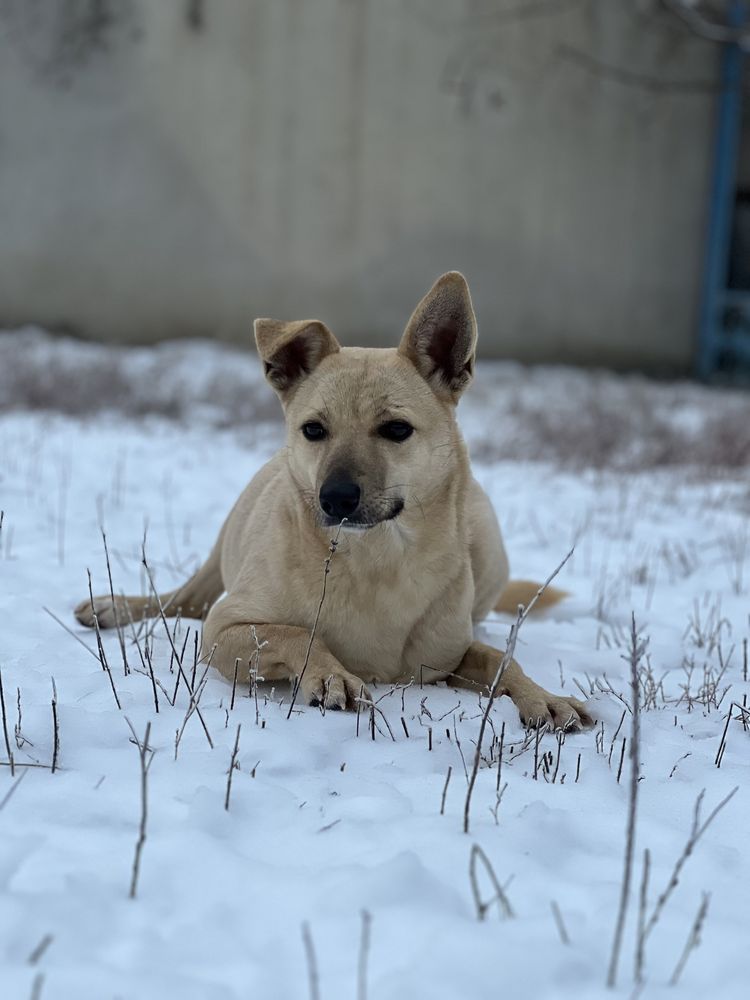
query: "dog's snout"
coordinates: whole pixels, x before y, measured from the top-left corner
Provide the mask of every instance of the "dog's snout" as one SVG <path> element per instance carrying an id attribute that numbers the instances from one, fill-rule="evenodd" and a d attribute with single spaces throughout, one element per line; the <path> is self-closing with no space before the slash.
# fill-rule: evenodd
<path id="1" fill-rule="evenodd" d="M 355 483 L 347 479 L 337 478 L 331 478 L 324 483 L 320 490 L 319 497 L 320 507 L 327 516 L 338 519 L 349 518 L 353 516 L 359 506 L 361 494 L 360 487 Z"/>

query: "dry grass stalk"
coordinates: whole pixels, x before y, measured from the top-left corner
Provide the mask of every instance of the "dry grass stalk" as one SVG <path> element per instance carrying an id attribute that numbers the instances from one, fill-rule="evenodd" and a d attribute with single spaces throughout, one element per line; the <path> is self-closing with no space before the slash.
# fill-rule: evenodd
<path id="1" fill-rule="evenodd" d="M 557 741 L 557 751 L 552 779 L 552 783 L 555 784 L 559 770 L 562 746 L 564 742 L 564 733 L 560 729 L 556 735 Z"/>
<path id="2" fill-rule="evenodd" d="M 640 714 L 639 691 L 639 666 L 647 644 L 647 640 L 639 640 L 634 613 L 631 618 L 630 650 L 627 658 L 630 664 L 632 708 L 630 755 L 631 768 L 624 866 L 619 906 L 607 978 L 607 986 L 611 989 L 615 988 L 620 954 L 630 893 L 636 830 L 640 761 Z"/>
<path id="3" fill-rule="evenodd" d="M 499 914 L 506 918 L 513 918 L 514 912 L 487 856 L 479 845 L 473 844 L 470 855 L 469 872 L 470 883 L 479 921 L 484 920 L 488 911 L 493 904 L 497 902 Z M 478 883 L 477 864 L 480 860 L 492 884 L 495 894 L 486 901 L 482 898 Z"/>
<path id="4" fill-rule="evenodd" d="M 327 580 L 332 560 L 337 548 L 341 530 L 348 519 L 343 518 L 338 526 L 335 536 L 331 539 L 327 557 L 324 562 L 322 590 L 320 599 L 306 651 L 301 671 L 294 683 L 287 719 L 290 718 L 308 665 L 314 640 L 326 594 Z"/>
<path id="5" fill-rule="evenodd" d="M 738 791 L 739 786 L 736 787 L 717 805 L 703 823 L 700 816 L 705 789 L 701 791 L 697 797 L 694 809 L 693 821 L 690 834 L 681 854 L 678 858 L 667 884 L 655 903 L 654 909 L 645 924 L 642 938 L 646 941 L 656 925 L 667 902 L 679 883 L 679 879 L 683 868 L 698 842 L 718 814 L 728 803 Z"/>
<path id="6" fill-rule="evenodd" d="M 627 741 L 627 737 L 623 737 L 619 762 L 617 774 L 617 784 L 619 784 L 622 773 L 624 762 L 625 753 Z"/>
<path id="7" fill-rule="evenodd" d="M 15 776 L 15 764 L 9 738 L 7 722 L 6 705 L 5 701 L 2 674 L 2 670 L 0 667 L 0 709 L 2 716 L 2 721 L 4 738 L 8 759 L 8 763 L 10 767 L 11 776 Z"/>
<path id="8" fill-rule="evenodd" d="M 142 563 L 148 579 L 150 587 L 157 603 L 160 618 L 162 622 L 173 652 L 177 660 L 178 672 L 178 681 L 181 677 L 188 691 L 191 705 L 198 716 L 210 747 L 212 750 L 214 745 L 207 726 L 198 706 L 193 689 L 184 670 L 182 660 L 177 652 L 166 618 L 161 600 L 155 585 L 151 571 L 146 559 L 144 542 L 142 549 Z M 213 654 L 213 649 L 208 661 Z"/>
<path id="9" fill-rule="evenodd" d="M 307 962 L 310 1000 L 320 1000 L 319 976 L 316 956 L 312 937 L 309 925 L 305 920 L 302 925 L 302 936 Z"/>
<path id="10" fill-rule="evenodd" d="M 501 780 L 502 772 L 503 754 L 505 734 L 505 721 L 503 721 L 498 746 L 498 754 L 497 761 L 498 759 L 496 785 L 496 794 L 499 792 Z"/>
<path id="11" fill-rule="evenodd" d="M 561 940 L 564 945 L 570 945 L 570 940 L 559 907 L 555 900 L 551 900 L 551 907 L 553 915 Z"/>
<path id="12" fill-rule="evenodd" d="M 173 634 L 172 639 L 172 651 L 170 659 L 171 663 L 176 659 L 178 663 L 178 667 L 175 685 L 172 698 L 170 703 L 174 706 L 179 688 L 180 681 L 184 671 L 180 669 L 184 662 L 185 653 L 187 645 L 192 628 L 188 625 L 185 635 L 180 653 L 176 655 L 176 647 L 174 644 L 175 638 Z"/>
<path id="13" fill-rule="evenodd" d="M 703 893 L 702 900 L 696 915 L 683 951 L 670 980 L 670 985 L 675 986 L 678 982 L 683 970 L 692 951 L 698 947 L 701 939 L 700 934 L 707 915 L 710 898 L 709 893 Z"/>
<path id="14" fill-rule="evenodd" d="M 146 659 L 148 671 L 151 683 L 155 709 L 156 714 L 159 714 L 159 705 L 157 689 L 155 676 L 150 652 L 146 646 Z"/>
<path id="15" fill-rule="evenodd" d="M 538 590 L 526 608 L 519 606 L 517 618 L 510 630 L 506 649 L 500 660 L 489 694 L 480 725 L 472 769 L 468 785 L 464 808 L 464 832 L 469 833 L 471 800 L 480 765 L 483 740 L 491 710 L 495 700 L 499 684 L 504 672 L 512 661 L 519 629 L 547 588 L 572 556 L 574 549 L 571 549 L 566 556 Z"/>
<path id="16" fill-rule="evenodd" d="M 0 801 L 0 812 L 5 807 L 10 800 L 23 779 L 28 772 L 25 768 L 19 775 Z"/>
<path id="17" fill-rule="evenodd" d="M 447 792 L 452 772 L 452 766 L 449 766 L 447 771 L 446 778 L 443 789 L 441 799 L 440 815 L 444 815 Z"/>
<path id="18" fill-rule="evenodd" d="M 138 837 L 133 861 L 129 895 L 131 899 L 136 897 L 143 848 L 146 840 L 147 826 L 147 810 L 148 806 L 147 785 L 148 772 L 154 757 L 154 752 L 148 746 L 151 728 L 151 722 L 147 723 L 143 741 L 140 742 L 130 721 L 126 718 L 127 722 L 139 751 L 141 799 L 141 812 Z"/>
<path id="19" fill-rule="evenodd" d="M 368 911 L 363 909 L 361 913 L 362 922 L 360 944 L 358 968 L 358 979 L 357 1000 L 367 1000 L 367 970 L 370 947 L 372 916 Z"/>
<path id="20" fill-rule="evenodd" d="M 268 641 L 259 642 L 255 625 L 251 624 L 251 633 L 253 638 L 254 646 L 252 661 L 252 665 L 249 670 L 250 682 L 250 697 L 254 698 L 255 708 L 255 721 L 257 727 L 259 720 L 258 684 L 265 679 L 259 675 L 260 665 L 260 657 L 262 649 L 268 644 Z"/>
<path id="21" fill-rule="evenodd" d="M 241 660 L 239 657 L 235 657 L 235 662 L 230 707 L 230 711 L 234 711 L 236 692 L 236 688 L 238 676 L 238 671 Z"/>
<path id="22" fill-rule="evenodd" d="M 241 728 L 241 724 L 238 724 L 235 742 L 230 761 L 230 766 L 228 772 L 227 783 L 224 807 L 227 812 L 229 808 L 232 780 L 235 769 L 239 770 L 239 763 L 237 760 Z"/>
<path id="23" fill-rule="evenodd" d="M 53 721 L 53 751 L 51 769 L 53 775 L 57 768 L 57 764 L 58 760 L 60 743 L 59 738 L 59 724 L 57 708 L 57 693 L 54 678 L 52 678 L 52 686 L 53 694 L 51 702 Z"/>
<path id="24" fill-rule="evenodd" d="M 127 657 L 126 646 L 124 638 L 124 631 L 119 619 L 119 615 L 114 593 L 111 567 L 105 530 L 101 528 L 107 571 L 111 603 L 117 636 L 120 647 L 123 665 L 124 675 L 128 675 L 130 671 Z"/>
<path id="25" fill-rule="evenodd" d="M 648 898 L 648 887 L 650 872 L 650 853 L 647 847 L 644 851 L 642 873 L 639 897 L 638 925 L 636 942 L 635 963 L 635 982 L 640 985 L 644 980 L 645 952 L 645 929 Z"/>
<path id="26" fill-rule="evenodd" d="M 122 708 L 111 671 L 105 653 L 97 614 L 95 608 L 90 570 L 87 569 L 88 587 L 97 643 L 98 657 L 103 671 L 107 674 L 118 710 Z"/>
<path id="27" fill-rule="evenodd" d="M 42 610 L 46 613 L 88 652 L 99 662 L 99 658 L 96 652 L 92 649 L 46 606 L 42 606 Z"/>
<path id="28" fill-rule="evenodd" d="M 48 948 L 54 939 L 52 934 L 46 933 L 41 939 L 29 955 L 26 963 L 32 966 L 37 964 Z"/>
<path id="29" fill-rule="evenodd" d="M 180 728 L 177 732 L 175 744 L 175 761 L 177 757 L 180 743 L 188 722 L 193 713 L 197 713 L 200 718 L 199 704 L 202 694 L 207 684 L 207 676 L 210 664 L 210 660 L 205 669 L 197 686 L 196 694 L 190 701 Z"/>

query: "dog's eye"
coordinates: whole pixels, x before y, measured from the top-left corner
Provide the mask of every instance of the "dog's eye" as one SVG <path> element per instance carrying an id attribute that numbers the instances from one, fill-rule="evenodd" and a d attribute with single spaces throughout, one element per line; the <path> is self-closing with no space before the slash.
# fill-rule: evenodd
<path id="1" fill-rule="evenodd" d="M 302 432 L 306 439 L 310 441 L 318 441 L 326 438 L 328 433 L 325 427 L 320 422 L 312 421 L 302 425 Z"/>
<path id="2" fill-rule="evenodd" d="M 404 421 L 394 420 L 382 424 L 378 429 L 378 434 L 385 439 L 396 442 L 401 442 L 410 437 L 414 429 L 410 424 Z"/>

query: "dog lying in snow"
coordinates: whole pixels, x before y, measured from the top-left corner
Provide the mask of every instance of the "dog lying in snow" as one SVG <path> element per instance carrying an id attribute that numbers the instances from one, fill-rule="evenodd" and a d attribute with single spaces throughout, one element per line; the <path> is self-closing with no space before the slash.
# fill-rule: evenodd
<path id="1" fill-rule="evenodd" d="M 259 673 L 265 680 L 299 679 L 299 695 L 306 703 L 334 709 L 353 708 L 369 682 L 389 684 L 417 679 L 483 689 L 493 684 L 502 653 L 474 639 L 473 626 L 494 609 L 514 612 L 536 592 L 536 584 L 509 583 L 508 562 L 496 516 L 486 494 L 472 476 L 466 449 L 455 419 L 456 402 L 472 380 L 477 332 L 468 286 L 460 273 L 443 274 L 415 309 L 397 349 L 342 348 L 323 322 L 256 320 L 255 337 L 267 379 L 280 398 L 287 423 L 288 445 L 256 474 L 231 511 L 205 564 L 180 588 L 159 598 L 166 614 L 205 617 L 202 654 L 231 681 L 238 661 L 245 676 L 256 651 L 251 624 L 261 645 Z M 549 693 L 526 676 L 513 659 L 501 678 L 499 692 L 512 698 L 524 723 L 575 729 L 592 723 L 582 702 Z M 74 612 L 82 624 L 106 626 L 160 612 L 151 598 L 103 596 L 81 603 Z M 322 568 L 339 525 L 340 535 L 306 668 L 302 671 L 321 596 Z M 562 594 L 549 589 L 540 603 L 554 603 Z"/>

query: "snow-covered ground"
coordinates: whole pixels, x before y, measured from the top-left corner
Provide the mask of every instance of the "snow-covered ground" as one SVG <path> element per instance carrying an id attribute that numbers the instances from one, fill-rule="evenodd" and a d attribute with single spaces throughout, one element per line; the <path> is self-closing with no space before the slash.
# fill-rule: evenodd
<path id="1" fill-rule="evenodd" d="M 749 734 L 740 709 L 748 693 L 745 643 L 750 635 L 750 542 L 747 467 L 723 472 L 651 461 L 623 472 L 505 459 L 507 398 L 487 390 L 495 372 L 480 367 L 475 403 L 460 407 L 478 477 L 491 494 L 503 524 L 515 576 L 543 579 L 576 546 L 559 582 L 574 595 L 551 616 L 530 619 L 521 630 L 516 656 L 533 677 L 553 690 L 588 695 L 599 724 L 595 732 L 527 740 L 512 705 L 503 699 L 491 712 L 494 734 L 505 726 L 501 773 L 490 733 L 472 802 L 470 833 L 463 833 L 464 800 L 483 707 L 476 695 L 433 686 L 375 690 L 381 710 L 373 736 L 369 718 L 299 707 L 287 721 L 288 687 L 240 693 L 231 709 L 231 686 L 210 671 L 199 705 L 213 746 L 193 713 L 174 752 L 189 704 L 183 686 L 170 706 L 177 677 L 162 626 L 151 632 L 158 715 L 151 681 L 129 636 L 126 674 L 117 634 L 105 633 L 104 647 L 122 710 L 98 659 L 94 634 L 76 625 L 71 608 L 87 593 L 87 567 L 96 593 L 109 589 L 100 526 L 106 527 L 115 591 L 139 592 L 147 585 L 139 559 L 145 530 L 148 559 L 163 589 L 182 579 L 206 553 L 238 492 L 281 441 L 253 361 L 195 345 L 184 355 L 202 381 L 223 365 L 248 384 L 250 420 L 226 427 L 205 402 L 194 420 L 109 413 L 99 402 L 96 416 L 7 409 L 0 421 L 0 664 L 14 776 L 0 735 L 0 992 L 4 998 L 237 1000 L 315 997 L 302 927 L 312 942 L 321 1000 L 355 997 L 381 1000 L 603 996 L 623 874 L 630 766 L 622 741 L 631 737 L 628 648 L 631 611 L 649 647 L 641 663 L 641 773 L 633 881 L 618 975 L 619 994 L 631 996 L 644 849 L 651 856 L 645 915 L 650 915 L 688 841 L 700 792 L 703 819 L 738 785 L 739 789 L 694 846 L 645 943 L 645 996 L 746 997 L 750 870 Z M 659 404 L 696 438 L 724 397 L 686 388 L 676 416 L 674 387 L 648 387 L 651 410 Z M 498 378 L 524 400 L 531 395 L 590 391 L 592 377 L 577 373 L 521 376 L 509 367 Z M 513 914 L 491 901 L 480 921 L 469 870 L 474 845 L 481 847 Z M 150 722 L 147 823 L 135 900 L 128 897 L 141 813 L 140 761 L 128 721 L 140 740 Z M 699 940 L 674 988 L 669 986 L 705 893 L 710 897 Z M 39 341 L 37 379 L 52 382 L 62 358 L 76 356 Z M 157 400 L 171 390 L 142 351 L 141 393 Z M 195 623 L 185 622 L 174 639 L 192 673 Z M 492 876 L 474 852 L 476 882 L 483 901 L 493 900 Z M 230 757 L 240 723 L 238 762 L 225 810 Z M 492 641 L 502 646 L 510 621 L 488 622 Z M 627 382 L 607 375 L 610 394 L 626 394 Z M 52 703 L 54 689 L 59 731 L 56 771 Z M 621 435 L 610 447 L 619 457 L 629 452 Z"/>

